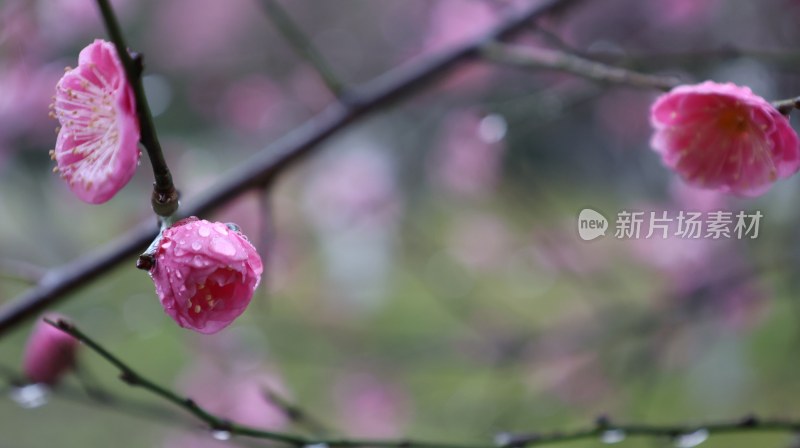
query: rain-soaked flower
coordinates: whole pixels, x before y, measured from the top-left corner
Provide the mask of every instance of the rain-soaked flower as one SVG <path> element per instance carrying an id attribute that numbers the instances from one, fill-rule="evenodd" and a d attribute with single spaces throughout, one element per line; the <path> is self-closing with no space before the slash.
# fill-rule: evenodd
<path id="1" fill-rule="evenodd" d="M 665 165 L 674 170 L 690 185 L 745 196 L 757 196 L 766 192 L 776 180 L 794 174 L 800 167 L 800 145 L 797 134 L 791 127 L 787 118 L 766 100 L 752 93 L 751 89 L 729 83 L 723 84 L 708 81 L 700 84 L 680 86 L 658 98 L 651 109 L 651 122 L 656 131 L 651 142 L 654 149 L 660 154 Z"/>
<path id="2" fill-rule="evenodd" d="M 27 379 L 34 383 L 42 383 L 50 385 L 55 385 L 63 375 L 70 371 L 75 366 L 76 352 L 79 345 L 77 340 L 68 334 L 50 325 L 43 320 L 39 320 L 35 325 L 25 348 L 23 359 L 23 371 Z M 49 314 L 44 316 L 51 320 L 56 321 L 65 317 L 55 314 Z"/>
<path id="3" fill-rule="evenodd" d="M 55 117 L 61 122 L 55 149 L 50 155 L 57 161 L 57 170 L 68 183 L 71 190 L 83 201 L 94 204 L 107 202 L 131 179 L 136 169 L 140 155 L 138 144 L 140 132 L 132 88 L 128 82 L 121 62 L 113 44 L 100 40 L 96 40 L 80 52 L 78 68 L 68 69 L 57 85 L 53 108 Z"/>
<path id="4" fill-rule="evenodd" d="M 191 217 L 178 222 L 164 231 L 155 252 L 155 263 L 150 272 L 162 305 L 166 313 L 181 326 L 206 334 L 216 333 L 226 327 L 246 309 L 260 280 L 263 269 L 261 258 L 254 247 L 235 226 Z"/>

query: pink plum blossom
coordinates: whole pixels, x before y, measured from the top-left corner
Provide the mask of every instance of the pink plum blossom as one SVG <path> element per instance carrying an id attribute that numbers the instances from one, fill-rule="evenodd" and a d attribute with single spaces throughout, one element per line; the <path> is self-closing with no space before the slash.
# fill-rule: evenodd
<path id="1" fill-rule="evenodd" d="M 44 320 L 39 320 L 35 325 L 24 351 L 23 364 L 23 371 L 26 377 L 32 382 L 54 385 L 68 372 L 74 367 L 78 345 L 78 341 L 71 336 L 45 322 Z M 51 320 L 56 321 L 65 317 L 55 314 L 49 314 L 44 316 Z"/>
<path id="2" fill-rule="evenodd" d="M 135 108 L 133 93 L 113 44 L 100 40 L 96 40 L 80 52 L 78 68 L 68 70 L 57 84 L 54 107 L 54 114 L 61 124 L 55 150 L 52 154 L 57 163 L 57 168 L 73 192 L 85 202 L 96 204 L 108 201 L 131 179 L 136 169 L 140 155 L 138 144 L 140 130 Z"/>
<path id="3" fill-rule="evenodd" d="M 766 192 L 777 179 L 789 177 L 800 169 L 800 143 L 787 118 L 783 116 L 766 100 L 752 93 L 751 89 L 730 83 L 722 84 L 709 81 L 700 84 L 680 86 L 658 98 L 651 109 L 651 122 L 656 131 L 651 141 L 653 148 L 660 154 L 665 165 L 674 170 L 689 184 L 698 187 L 716 190 L 741 196 L 757 196 Z"/>
<path id="4" fill-rule="evenodd" d="M 158 244 L 155 255 L 155 264 L 150 272 L 162 305 L 167 313 L 181 326 L 206 334 L 216 333 L 231 324 L 247 307 L 260 280 L 263 269 L 261 258 L 247 238 L 231 225 L 203 220 L 192 217 L 178 222 L 164 231 Z"/>

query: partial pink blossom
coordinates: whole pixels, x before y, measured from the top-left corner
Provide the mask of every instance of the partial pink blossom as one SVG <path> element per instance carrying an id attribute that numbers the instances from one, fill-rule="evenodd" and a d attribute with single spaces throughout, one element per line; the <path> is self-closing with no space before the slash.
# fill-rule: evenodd
<path id="1" fill-rule="evenodd" d="M 26 345 L 23 360 L 23 371 L 27 379 L 34 383 L 42 383 L 50 385 L 55 385 L 68 372 L 74 367 L 77 349 L 79 345 L 76 339 L 40 319 L 35 325 Z M 54 321 L 65 318 L 57 314 L 49 314 L 44 317 Z"/>
<path id="2" fill-rule="evenodd" d="M 180 221 L 164 231 L 155 254 L 155 264 L 150 271 L 158 295 L 166 313 L 182 327 L 206 334 L 216 333 L 231 324 L 247 307 L 260 280 L 263 269 L 262 261 L 255 248 L 234 226 L 202 220 L 192 217 Z"/>
<path id="3" fill-rule="evenodd" d="M 800 143 L 787 118 L 782 115 L 766 100 L 752 93 L 750 89 L 729 83 L 723 84 L 708 81 L 700 84 L 680 86 L 658 98 L 651 109 L 651 122 L 656 131 L 651 141 L 653 148 L 661 155 L 664 165 L 676 171 L 689 185 L 745 196 L 757 196 L 766 192 L 777 179 L 789 177 L 800 169 Z"/>
<path id="4" fill-rule="evenodd" d="M 56 86 L 54 113 L 61 126 L 53 156 L 57 163 L 57 168 L 72 190 L 83 201 L 94 204 L 106 202 L 128 183 L 136 169 L 140 155 L 138 144 L 140 132 L 133 93 L 113 44 L 100 40 L 96 40 L 80 52 L 78 67 L 67 71 Z"/>

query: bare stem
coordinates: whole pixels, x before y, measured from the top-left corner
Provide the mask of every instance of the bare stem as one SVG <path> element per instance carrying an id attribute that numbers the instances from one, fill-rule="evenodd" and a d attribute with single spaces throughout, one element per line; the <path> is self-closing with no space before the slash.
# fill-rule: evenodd
<path id="1" fill-rule="evenodd" d="M 60 319 L 56 321 L 45 319 L 47 323 L 78 339 L 120 371 L 120 379 L 134 387 L 140 387 L 180 407 L 208 425 L 211 430 L 223 430 L 232 434 L 270 440 L 298 447 L 314 445 L 351 448 L 371 447 L 378 448 L 497 448 L 553 445 L 580 440 L 589 440 L 601 437 L 610 430 L 623 437 L 637 436 L 642 437 L 674 439 L 702 431 L 706 436 L 747 432 L 768 432 L 795 433 L 800 431 L 800 422 L 788 420 L 762 419 L 755 416 L 747 416 L 739 420 L 683 425 L 614 424 L 606 417 L 598 418 L 594 425 L 588 428 L 571 431 L 540 432 L 525 434 L 498 434 L 494 445 L 489 443 L 445 443 L 409 440 L 371 440 L 336 438 L 309 438 L 292 434 L 269 431 L 232 422 L 209 412 L 187 397 L 182 396 L 144 377 L 70 323 Z"/>
<path id="2" fill-rule="evenodd" d="M 326 60 L 296 23 L 278 1 L 274 0 L 261 0 L 261 4 L 265 10 L 269 18 L 278 30 L 295 50 L 297 54 L 304 58 L 317 72 L 330 91 L 338 97 L 343 93 L 344 88 L 343 84 L 335 74 Z"/>
<path id="3" fill-rule="evenodd" d="M 645 89 L 669 90 L 679 84 L 679 80 L 675 77 L 663 76 L 641 73 L 591 60 L 559 50 L 515 45 L 502 44 L 495 42 L 490 42 L 483 46 L 482 53 L 484 57 L 491 61 L 502 64 L 524 68 L 535 69 L 552 69 L 573 74 L 594 81 L 611 84 L 618 84 Z"/>
<path id="4" fill-rule="evenodd" d="M 773 106 L 777 108 L 780 113 L 787 116 L 795 109 L 800 109 L 800 97 L 790 98 L 791 99 L 780 100 L 772 102 Z"/>
<path id="5" fill-rule="evenodd" d="M 265 387 L 264 392 L 265 398 L 273 405 L 281 410 L 291 422 L 297 425 L 306 427 L 312 434 L 320 436 L 330 434 L 332 431 L 318 419 L 312 416 L 308 411 L 289 401 L 272 389 Z"/>
<path id="6" fill-rule="evenodd" d="M 174 214 L 178 208 L 178 193 L 174 186 L 171 174 L 164 157 L 158 138 L 142 82 L 143 60 L 141 54 L 136 54 L 132 57 L 125 42 L 118 21 L 108 0 L 96 0 L 109 35 L 116 49 L 125 71 L 127 80 L 132 87 L 136 104 L 136 110 L 140 128 L 140 142 L 145 149 L 151 162 L 155 181 L 151 201 L 154 212 L 161 218 L 165 218 Z"/>
<path id="7" fill-rule="evenodd" d="M 98 343 L 79 330 L 75 325 L 62 319 L 55 321 L 44 319 L 47 323 L 79 340 L 119 370 L 121 380 L 133 387 L 140 387 L 182 408 L 208 425 L 211 430 L 227 431 L 232 434 L 264 439 L 299 447 L 310 445 L 326 445 L 330 447 L 374 447 L 419 448 L 489 448 L 489 444 L 475 445 L 466 445 L 404 440 L 398 441 L 343 439 L 314 439 L 286 433 L 274 432 L 239 424 L 213 414 L 206 410 L 191 399 L 180 395 L 165 387 L 157 384 L 141 375 Z"/>

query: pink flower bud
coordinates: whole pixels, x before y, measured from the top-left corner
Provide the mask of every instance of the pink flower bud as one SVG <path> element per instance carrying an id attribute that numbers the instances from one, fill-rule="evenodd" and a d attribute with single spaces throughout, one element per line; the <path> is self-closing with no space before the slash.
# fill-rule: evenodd
<path id="1" fill-rule="evenodd" d="M 133 93 L 113 44 L 100 40 L 96 40 L 80 52 L 78 68 L 68 70 L 56 86 L 54 113 L 61 125 L 53 155 L 57 163 L 57 169 L 68 183 L 71 190 L 83 201 L 94 204 L 106 202 L 128 183 L 136 169 L 140 155 L 138 144 L 140 132 Z"/>
<path id="2" fill-rule="evenodd" d="M 192 217 L 180 221 L 164 231 L 155 254 L 156 263 L 150 271 L 157 293 L 166 312 L 182 327 L 208 334 L 216 333 L 226 327 L 246 309 L 260 280 L 263 268 L 260 256 L 244 235 L 222 223 L 205 221 Z"/>
<path id="3" fill-rule="evenodd" d="M 23 371 L 25 375 L 31 382 L 52 385 L 56 384 L 62 376 L 74 367 L 75 363 L 78 341 L 71 336 L 43 321 L 39 320 L 35 325 L 25 349 L 23 361 Z M 44 317 L 54 321 L 65 318 L 57 314 L 49 314 Z"/>
<path id="4" fill-rule="evenodd" d="M 674 170 L 690 185 L 745 196 L 757 196 L 766 192 L 777 179 L 789 177 L 800 169 L 800 145 L 797 134 L 791 127 L 787 118 L 783 116 L 766 100 L 752 93 L 750 89 L 729 83 L 721 84 L 709 81 L 696 85 L 680 86 L 658 98 L 651 109 L 651 122 L 656 131 L 651 141 L 653 148 L 660 154 L 665 165 Z"/>

